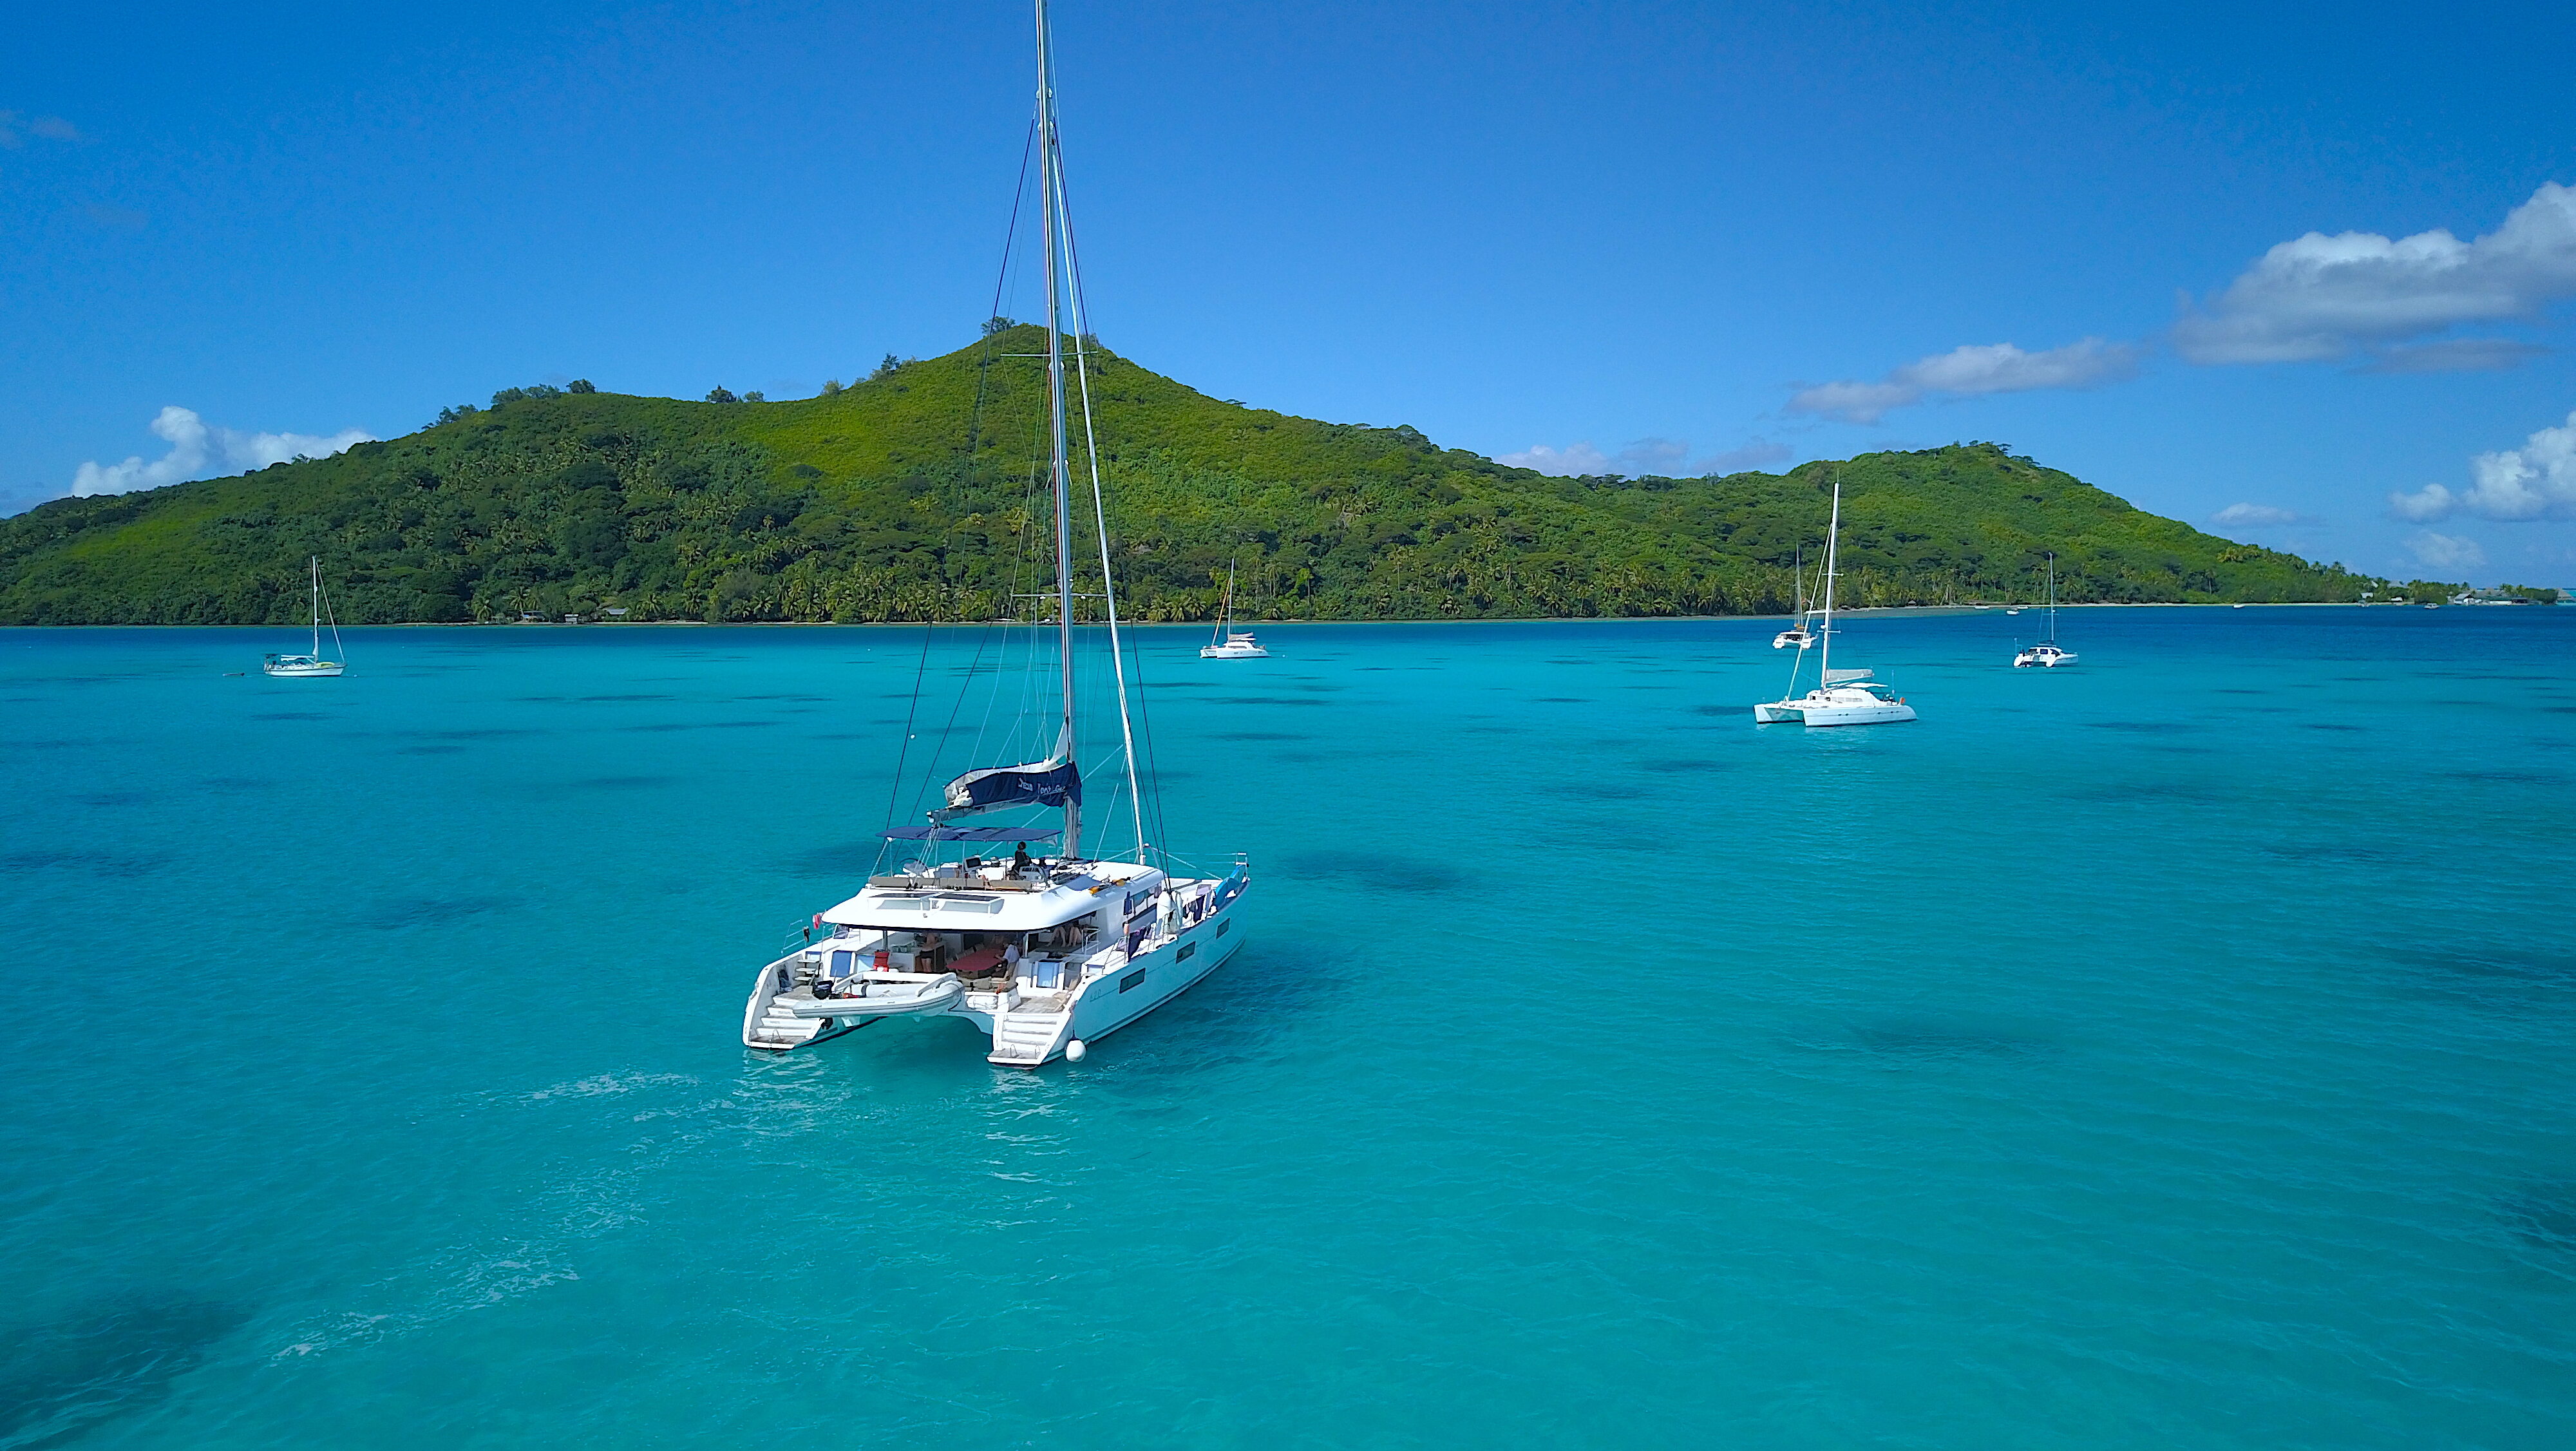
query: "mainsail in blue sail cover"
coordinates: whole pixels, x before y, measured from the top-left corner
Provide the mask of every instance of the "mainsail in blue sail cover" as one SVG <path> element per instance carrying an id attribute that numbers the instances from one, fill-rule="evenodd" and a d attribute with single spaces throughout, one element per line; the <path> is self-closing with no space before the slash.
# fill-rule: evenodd
<path id="1" fill-rule="evenodd" d="M 973 770 L 952 780 L 945 789 L 946 808 L 931 814 L 939 820 L 1012 806 L 1031 805 L 1060 807 L 1081 802 L 1081 782 L 1077 764 L 1060 756 L 1045 761 Z"/>

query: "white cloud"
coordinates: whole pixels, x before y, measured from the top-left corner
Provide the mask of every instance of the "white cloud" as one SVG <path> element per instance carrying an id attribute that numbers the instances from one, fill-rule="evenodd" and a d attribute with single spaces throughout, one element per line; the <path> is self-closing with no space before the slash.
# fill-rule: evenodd
<path id="1" fill-rule="evenodd" d="M 1631 442 L 1614 454 L 1605 455 L 1590 440 L 1580 441 L 1558 448 L 1540 443 L 1520 452 L 1496 456 L 1495 462 L 1554 476 L 1619 475 L 1623 476 L 1672 475 L 1683 469 L 1690 449 L 1686 441 L 1651 436 Z"/>
<path id="2" fill-rule="evenodd" d="M 112 494 L 161 487 L 222 472 L 248 471 L 301 456 L 320 457 L 336 454 L 358 443 L 373 441 L 373 435 L 354 428 L 326 437 L 288 433 L 246 433 L 205 424 L 195 411 L 174 405 L 164 407 L 148 427 L 171 446 L 162 457 L 148 462 L 138 455 L 117 464 L 82 463 L 78 468 L 70 492 L 76 496 Z"/>
<path id="3" fill-rule="evenodd" d="M 2241 502 L 2219 510 L 2210 517 L 2210 522 L 2224 526 L 2245 527 L 2278 526 L 2301 522 L 2302 517 L 2293 511 L 2272 506 Z"/>
<path id="4" fill-rule="evenodd" d="M 2469 569 L 2481 567 L 2486 563 L 2486 556 L 2481 546 L 2475 540 L 2428 531 L 2422 531 L 2404 540 L 2406 546 L 2424 566 L 2442 569 Z"/>
<path id="5" fill-rule="evenodd" d="M 1581 441 L 1559 449 L 1541 443 L 1519 452 L 1495 456 L 1495 461 L 1510 467 L 1530 469 L 1544 474 L 1569 477 L 1610 472 L 1610 460 L 1588 441 Z"/>
<path id="6" fill-rule="evenodd" d="M 68 121 L 55 116 L 21 117 L 18 112 L 0 110 L 0 149 L 20 149 L 26 135 L 52 140 L 75 141 L 83 139 L 79 131 Z"/>
<path id="7" fill-rule="evenodd" d="M 2472 487 L 2456 493 L 2437 482 L 2411 494 L 2393 493 L 2388 497 L 2391 516 L 2410 522 L 2432 522 L 2463 511 L 2494 520 L 2510 522 L 2576 517 L 2576 412 L 2571 412 L 2566 424 L 2533 432 L 2521 448 L 2480 454 L 2471 461 Z"/>
<path id="8" fill-rule="evenodd" d="M 2576 189 L 2546 182 L 2490 235 L 2465 243 L 2443 228 L 2394 240 L 2376 233 L 2309 234 L 2275 246 L 2201 309 L 2187 301 L 2173 332 L 2174 346 L 2189 362 L 2207 364 L 2326 361 L 2427 336 L 2459 324 L 2531 317 L 2553 300 L 2576 294 Z M 2489 352 L 2482 366 L 2496 366 L 2505 355 Z"/>
<path id="9" fill-rule="evenodd" d="M 1793 456 L 1794 451 L 1787 445 L 1766 439 L 1756 438 L 1737 448 L 1722 451 L 1699 460 L 1691 468 L 1695 474 L 1713 476 L 1758 469 L 1766 465 L 1782 462 Z"/>
<path id="10" fill-rule="evenodd" d="M 2009 343 L 1964 346 L 1897 368 L 1876 382 L 1844 380 L 1803 388 L 1790 399 L 1787 410 L 1863 424 L 1876 422 L 1885 412 L 1936 396 L 1973 396 L 2044 389 L 2084 388 L 2126 377 L 2135 370 L 2139 350 L 2134 345 L 2109 343 L 2099 338 L 2086 338 L 2074 344 L 2033 353 Z"/>

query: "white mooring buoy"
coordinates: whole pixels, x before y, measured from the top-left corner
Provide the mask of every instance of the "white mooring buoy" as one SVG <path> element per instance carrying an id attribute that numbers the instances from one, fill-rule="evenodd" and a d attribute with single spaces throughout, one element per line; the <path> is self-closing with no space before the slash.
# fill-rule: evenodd
<path id="1" fill-rule="evenodd" d="M 1086 1056 L 1087 1048 L 1083 1041 L 1078 1039 L 1067 1042 L 1064 1052 L 1065 1059 L 1071 1062 L 1079 1062 Z"/>

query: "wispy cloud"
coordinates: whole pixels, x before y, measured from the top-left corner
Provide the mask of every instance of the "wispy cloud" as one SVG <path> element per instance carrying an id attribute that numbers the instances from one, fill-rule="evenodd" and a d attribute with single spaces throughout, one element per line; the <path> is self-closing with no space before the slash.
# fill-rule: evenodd
<path id="1" fill-rule="evenodd" d="M 2576 295 L 2576 189 L 2547 182 L 2489 235 L 2465 243 L 2443 228 L 2393 240 L 2377 233 L 2308 234 L 2277 245 L 2204 305 L 2186 304 L 2171 336 L 2178 353 L 2195 364 L 2232 364 L 2340 360 L 2362 350 L 2380 353 L 2393 370 L 2406 370 L 2406 355 L 2433 366 L 2495 367 L 2521 361 L 2510 349 L 2389 350 L 2458 325 L 2529 318 L 2557 299 Z"/>
<path id="2" fill-rule="evenodd" d="M 2461 511 L 2508 523 L 2576 516 L 2576 412 L 2572 412 L 2565 424 L 2533 432 L 2521 448 L 2480 454 L 2471 461 L 2472 486 L 2457 493 L 2437 482 L 2412 493 L 2392 493 L 2389 497 L 2390 516 L 2410 522 L 2434 522 Z"/>
<path id="3" fill-rule="evenodd" d="M 2135 371 L 2139 348 L 2094 337 L 2058 348 L 2030 353 L 2010 343 L 1964 346 L 1899 367 L 1877 381 L 1843 380 L 1803 388 L 1788 401 L 1788 411 L 1861 424 L 1873 423 L 1890 410 L 1931 399 L 2038 390 L 2086 388 L 2127 377 Z"/>
<path id="4" fill-rule="evenodd" d="M 2244 528 L 2249 527 L 2284 526 L 2302 522 L 2302 516 L 2293 511 L 2273 506 L 2240 502 L 2227 506 L 2210 516 L 2210 522 L 2223 526 Z"/>
<path id="5" fill-rule="evenodd" d="M 2439 569 L 2471 569 L 2481 567 L 2487 562 L 2483 547 L 2471 539 L 2422 530 L 2404 540 L 2406 546 L 2424 566 Z"/>
<path id="6" fill-rule="evenodd" d="M 1758 469 L 1785 461 L 1795 453 L 1788 445 L 1765 439 L 1756 438 L 1737 448 L 1718 452 L 1697 461 L 1692 467 L 1692 473 L 1702 475 L 1722 475 Z"/>
<path id="7" fill-rule="evenodd" d="M 2358 372 L 2378 374 L 2399 374 L 2504 370 L 2548 353 L 2548 347 L 2513 339 L 2480 337 L 2454 339 L 2381 349 Z"/>
<path id="8" fill-rule="evenodd" d="M 148 427 L 171 446 L 163 456 L 148 462 L 138 455 L 116 464 L 84 463 L 77 469 L 70 492 L 76 496 L 113 494 L 160 487 L 224 472 L 245 471 L 291 460 L 295 456 L 324 457 L 374 439 L 372 434 L 352 428 L 327 437 L 292 433 L 247 433 L 206 424 L 195 411 L 174 405 L 164 407 Z"/>
<path id="9" fill-rule="evenodd" d="M 72 123 L 58 116 L 24 117 L 16 111 L 0 110 L 0 149 L 21 149 L 29 137 L 60 141 L 77 141 L 84 138 Z"/>
<path id="10" fill-rule="evenodd" d="M 1684 468 L 1689 449 L 1687 441 L 1657 437 L 1634 440 L 1613 454 L 1605 454 L 1587 439 L 1560 447 L 1538 444 L 1519 452 L 1497 456 L 1495 462 L 1555 476 L 1569 477 L 1607 475 L 1672 475 Z"/>

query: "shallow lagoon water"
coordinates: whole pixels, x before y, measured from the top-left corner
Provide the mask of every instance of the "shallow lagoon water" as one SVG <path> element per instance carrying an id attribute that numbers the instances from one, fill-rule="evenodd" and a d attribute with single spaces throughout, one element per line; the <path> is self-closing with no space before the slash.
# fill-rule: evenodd
<path id="1" fill-rule="evenodd" d="M 1251 853 L 1250 944 L 1227 970 L 1076 1065 L 997 1071 L 958 1024 L 886 1025 L 782 1061 L 738 1047 L 741 996 L 784 925 L 838 898 L 871 861 L 914 676 L 957 677 L 974 633 L 883 629 L 353 630 L 341 681 L 233 678 L 284 637 L 246 630 L 0 631 L 0 1101 L 12 1147 L 0 1166 L 0 1447 L 707 1445 L 804 1432 L 855 1445 L 2556 1447 L 2576 1436 L 2576 938 L 2566 913 L 2576 801 L 2576 610 L 2072 610 L 2073 671 L 2003 668 L 2036 617 L 1857 618 L 1837 653 L 1883 670 L 1925 714 L 1918 725 L 1811 733 L 1749 722 L 1786 669 L 1764 621 L 1264 628 L 1270 661 L 1198 662 L 1199 631 L 1145 633 L 1171 841 L 1205 863 Z"/>

